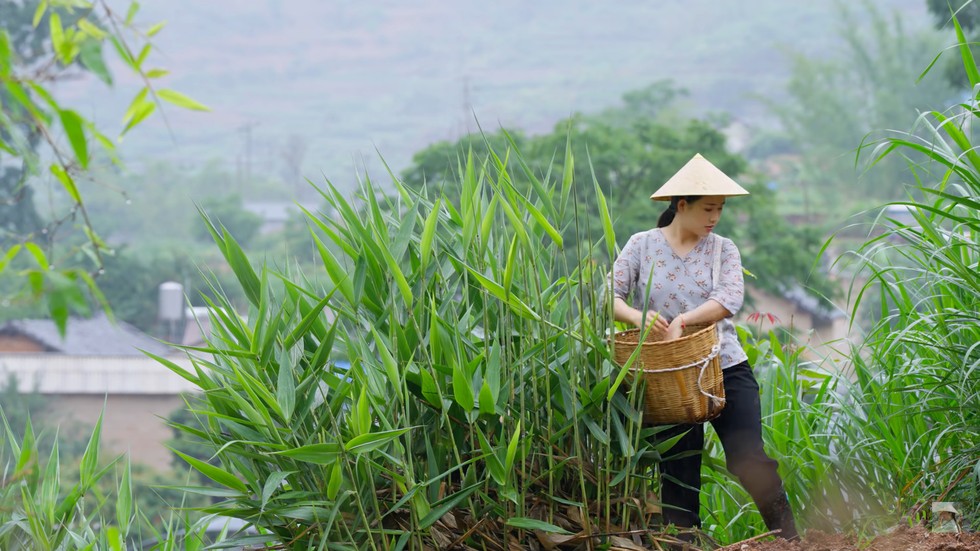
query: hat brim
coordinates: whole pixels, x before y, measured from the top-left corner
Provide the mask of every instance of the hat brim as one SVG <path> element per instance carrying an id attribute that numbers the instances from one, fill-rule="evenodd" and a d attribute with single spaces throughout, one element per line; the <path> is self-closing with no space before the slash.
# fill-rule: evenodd
<path id="1" fill-rule="evenodd" d="M 738 196 L 751 194 L 731 178 L 698 153 L 689 161 L 651 196 L 651 200 L 668 201 L 673 197 L 682 196 Z"/>

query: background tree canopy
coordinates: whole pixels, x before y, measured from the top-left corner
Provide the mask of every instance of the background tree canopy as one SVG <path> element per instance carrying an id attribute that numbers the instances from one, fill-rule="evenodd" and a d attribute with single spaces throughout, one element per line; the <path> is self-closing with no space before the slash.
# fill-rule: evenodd
<path id="1" fill-rule="evenodd" d="M 759 277 L 750 284 L 777 294 L 798 285 L 805 285 L 820 295 L 831 297 L 837 294 L 824 273 L 812 269 L 822 240 L 819 228 L 790 224 L 781 214 L 776 195 L 761 184 L 762 177 L 751 171 L 745 158 L 731 152 L 720 127 L 728 121 L 721 114 L 706 118 L 685 118 L 677 103 L 686 93 L 670 82 L 662 81 L 624 95 L 621 105 L 596 114 L 577 114 L 556 124 L 552 133 L 529 137 L 518 133 L 511 133 L 529 167 L 540 178 L 561 176 L 567 152 L 575 159 L 572 172 L 578 195 L 590 196 L 595 181 L 607 199 L 620 246 L 629 235 L 653 227 L 665 205 L 649 200 L 649 195 L 698 152 L 727 173 L 735 175 L 754 193 L 751 200 L 729 200 L 718 232 L 736 239 L 742 248 L 746 268 Z M 493 133 L 466 135 L 455 143 L 441 142 L 422 150 L 400 177 L 409 187 L 426 192 L 441 192 L 458 202 L 459 190 L 445 189 L 462 181 L 459 171 L 470 151 L 477 158 L 485 157 L 488 143 L 497 151 L 505 151 L 508 144 L 504 130 Z M 578 220 L 585 221 L 576 228 L 564 228 L 565 250 L 573 257 L 592 248 L 600 227 L 594 207 L 580 203 Z M 527 189 L 527 182 L 519 182 L 517 187 Z M 576 246 L 583 239 L 585 247 Z"/>

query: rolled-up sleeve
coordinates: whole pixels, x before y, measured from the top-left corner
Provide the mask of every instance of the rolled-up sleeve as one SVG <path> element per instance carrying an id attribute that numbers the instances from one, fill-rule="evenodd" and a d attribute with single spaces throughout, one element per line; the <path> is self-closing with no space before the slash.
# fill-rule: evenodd
<path id="1" fill-rule="evenodd" d="M 742 306 L 744 298 L 744 287 L 743 272 L 740 254 L 736 245 L 730 239 L 722 239 L 722 245 L 720 271 L 717 284 L 712 290 L 709 297 L 722 305 L 732 315 L 736 314 Z"/>
<path id="2" fill-rule="evenodd" d="M 614 297 L 627 301 L 629 296 L 633 290 L 638 277 L 640 262 L 640 248 L 638 235 L 634 235 L 629 240 L 620 253 L 613 264 L 610 278 Z"/>

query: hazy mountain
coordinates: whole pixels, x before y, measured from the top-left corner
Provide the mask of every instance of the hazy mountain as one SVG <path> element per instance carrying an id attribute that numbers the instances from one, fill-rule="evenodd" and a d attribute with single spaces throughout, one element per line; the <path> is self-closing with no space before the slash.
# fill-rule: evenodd
<path id="1" fill-rule="evenodd" d="M 534 132 L 551 129 L 557 121 L 575 111 L 596 111 L 616 103 L 622 93 L 667 78 L 691 90 L 691 113 L 726 111 L 748 120 L 766 116 L 751 94 L 778 96 L 787 73 L 789 50 L 829 55 L 838 47 L 836 2 L 791 0 L 678 0 L 598 2 L 578 0 L 421 1 L 207 0 L 173 0 L 144 4 L 139 20 L 148 24 L 167 19 L 151 61 L 173 72 L 161 84 L 186 93 L 213 108 L 206 114 L 167 110 L 169 129 L 158 115 L 127 137 L 122 149 L 134 170 L 150 159 L 170 159 L 192 169 L 217 158 L 230 170 L 277 178 L 289 177 L 291 163 L 304 176 L 320 182 L 323 175 L 340 184 L 350 181 L 364 160 L 377 172 L 375 146 L 396 170 L 408 164 L 411 154 L 432 141 L 455 138 L 474 127 L 473 112 L 486 129 L 504 125 Z M 115 128 L 137 84 L 124 80 L 108 95 L 96 82 L 72 82 L 59 91 L 65 99 L 85 106 L 108 129 Z M 897 10 L 912 28 L 929 26 L 924 0 L 876 0 L 873 4 L 883 10 Z"/>

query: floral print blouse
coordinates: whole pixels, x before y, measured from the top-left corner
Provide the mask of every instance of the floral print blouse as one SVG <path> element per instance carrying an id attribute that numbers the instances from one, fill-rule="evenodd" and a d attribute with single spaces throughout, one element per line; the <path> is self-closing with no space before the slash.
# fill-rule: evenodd
<path id="1" fill-rule="evenodd" d="M 638 310 L 643 311 L 643 297 L 647 297 L 649 311 L 658 311 L 667 321 L 712 299 L 718 302 L 733 315 L 741 308 L 744 297 L 744 284 L 740 254 L 735 244 L 729 239 L 711 233 L 703 239 L 684 257 L 677 256 L 658 227 L 632 236 L 615 261 L 612 269 L 613 293 Z M 739 342 L 734 325 L 729 317 L 718 322 L 721 363 L 723 369 L 744 362 L 747 357 Z M 722 247 L 717 288 L 712 288 L 712 268 L 715 242 Z"/>

